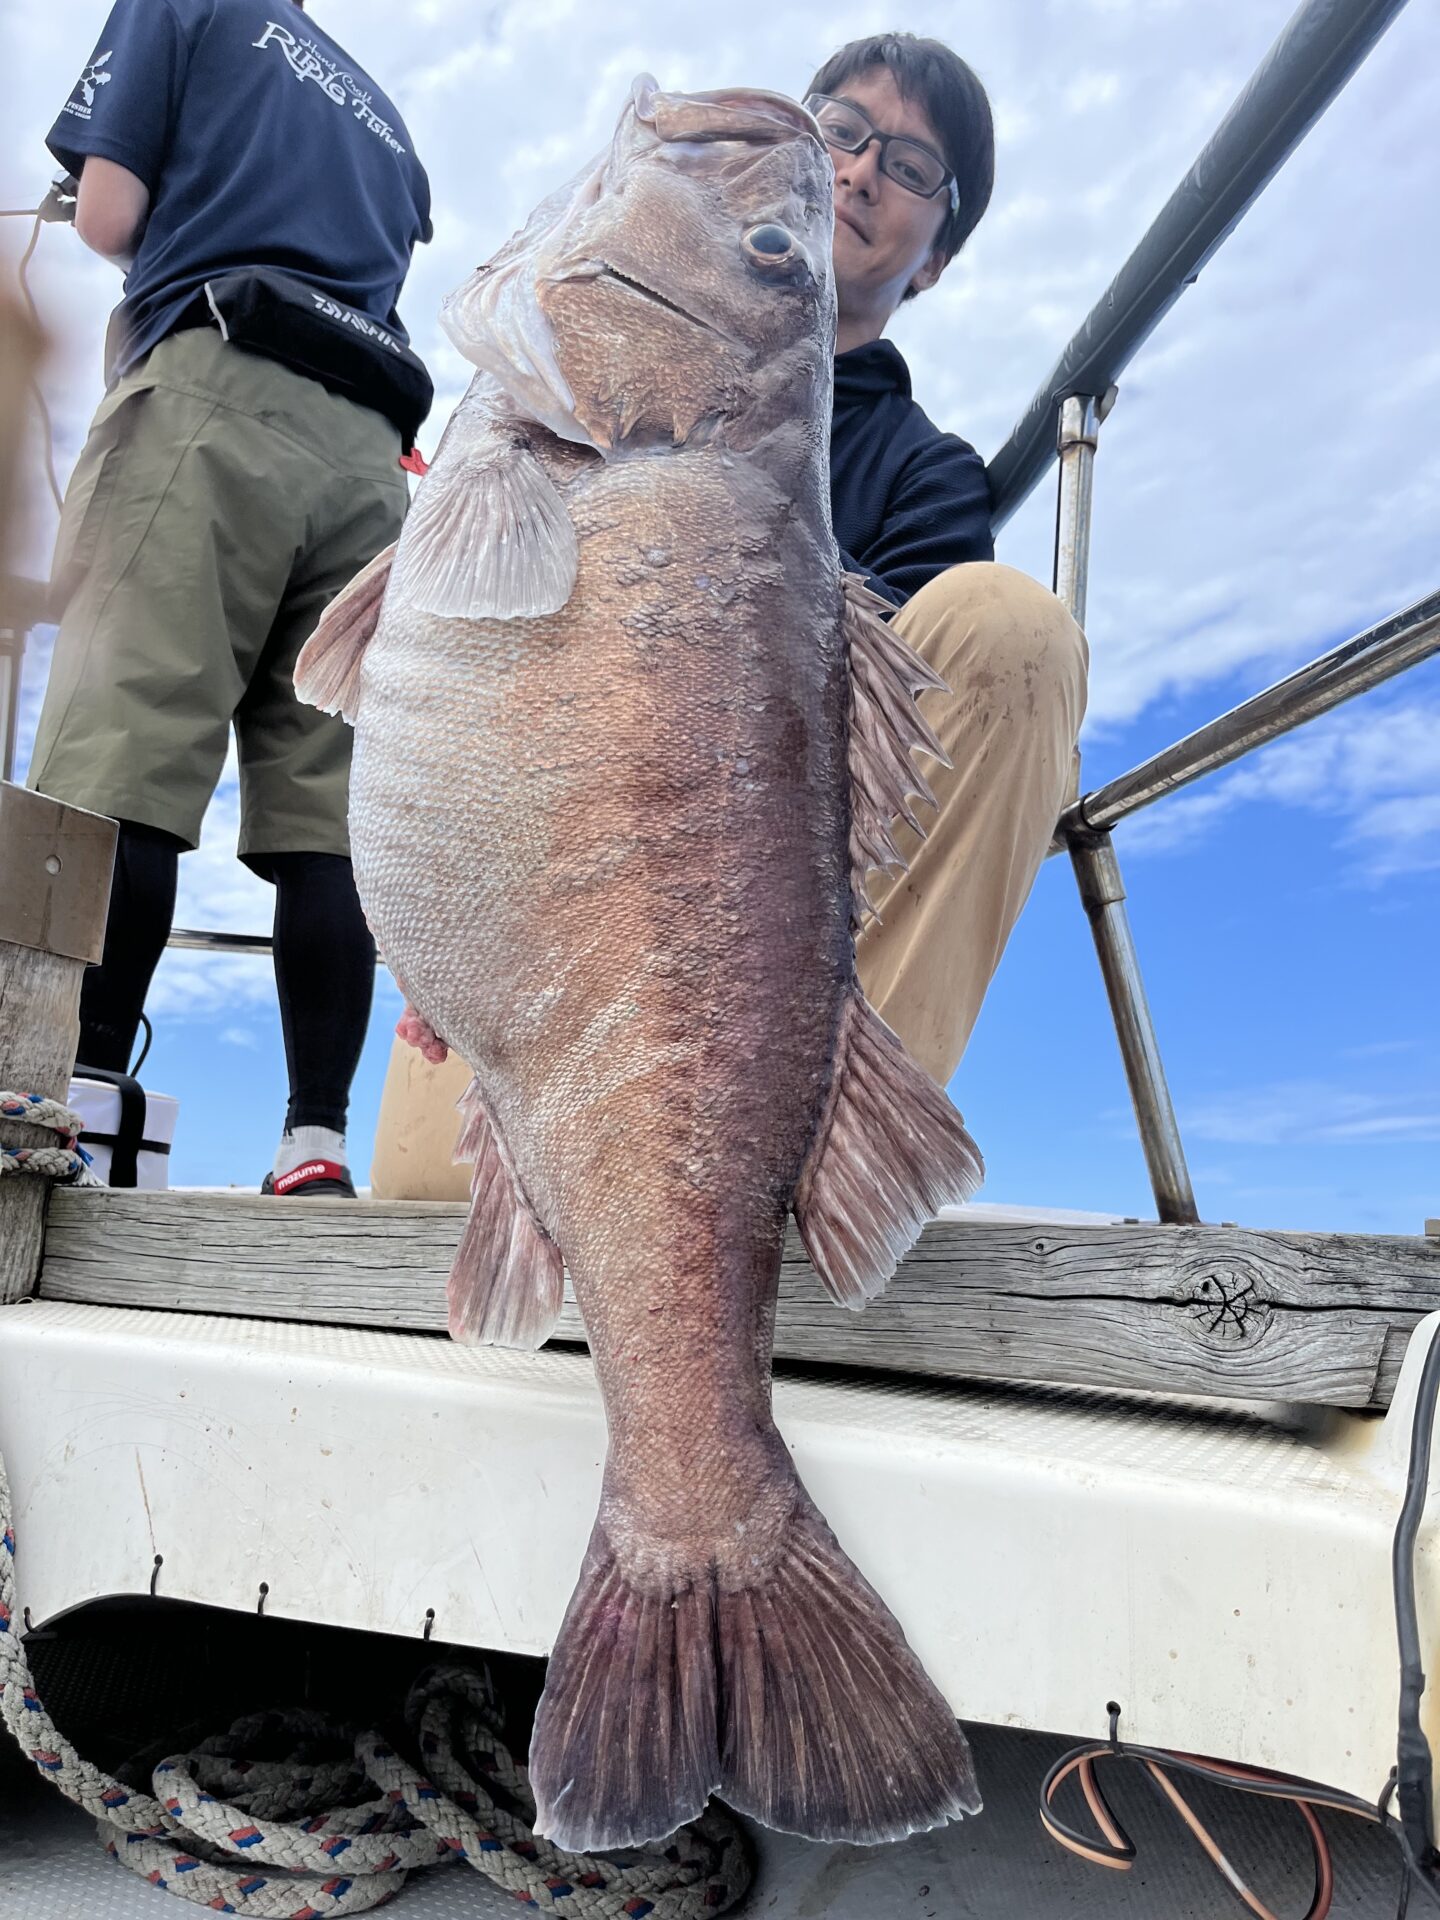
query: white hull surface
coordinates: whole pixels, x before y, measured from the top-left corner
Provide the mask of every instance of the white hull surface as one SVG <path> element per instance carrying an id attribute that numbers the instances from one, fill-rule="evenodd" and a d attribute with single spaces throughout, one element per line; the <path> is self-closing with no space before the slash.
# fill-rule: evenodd
<path id="1" fill-rule="evenodd" d="M 963 1719 L 1085 1735 L 1104 1732 L 1106 1701 L 1121 1702 L 1125 1737 L 1301 1774 L 1374 1799 L 1393 1761 L 1398 1683 L 1388 1555 L 1402 1488 L 1417 1365 L 1436 1316 L 1414 1338 L 1394 1408 L 1385 1419 L 1336 1416 L 1309 1432 L 1252 1413 L 1056 1389 L 1001 1390 L 835 1378 L 776 1382 L 777 1421 L 847 1551 L 887 1595 L 922 1660 Z M 266 1583 L 265 1613 L 417 1637 L 431 1608 L 438 1640 L 529 1654 L 549 1651 L 588 1535 L 605 1450 L 601 1406 L 587 1355 L 466 1349 L 432 1336 L 36 1301 L 0 1310 L 0 1441 L 14 1494 L 19 1598 L 36 1626 L 101 1595 L 145 1593 L 158 1555 L 164 1595 L 253 1612 Z M 1440 1621 L 1440 1561 L 1427 1531 L 1420 1556 L 1421 1629 L 1429 1649 Z"/>

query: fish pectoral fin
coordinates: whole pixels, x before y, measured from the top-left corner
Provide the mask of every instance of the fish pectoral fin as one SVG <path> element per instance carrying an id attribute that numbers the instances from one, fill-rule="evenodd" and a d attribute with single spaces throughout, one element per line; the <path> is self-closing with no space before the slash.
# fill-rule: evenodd
<path id="1" fill-rule="evenodd" d="M 563 1305 L 563 1259 L 559 1248 L 550 1237 L 526 1196 L 476 1080 L 459 1103 L 463 1121 L 454 1160 L 473 1163 L 471 1211 L 454 1258 L 448 1284 L 449 1331 L 458 1342 L 536 1349 L 552 1332 Z"/>
<path id="2" fill-rule="evenodd" d="M 916 695 L 927 690 L 946 690 L 946 683 L 880 616 L 889 606 L 866 587 L 860 575 L 845 573 L 840 577 L 844 597 L 842 628 L 848 647 L 850 677 L 851 881 L 857 927 L 873 909 L 866 887 L 870 870 L 904 870 L 907 865 L 892 836 L 893 821 L 901 818 L 923 837 L 925 830 L 910 803 L 914 795 L 935 806 L 935 793 L 912 761 L 912 750 L 919 747 L 948 767 L 948 755 L 918 710 Z"/>
<path id="3" fill-rule="evenodd" d="M 856 1310 L 882 1290 L 898 1264 L 940 1207 L 968 1200 L 983 1180 L 983 1161 L 960 1116 L 941 1089 L 910 1057 L 898 1038 L 856 989 L 842 1017 L 833 1081 L 826 1110 L 797 1185 L 793 1211 L 806 1251 L 827 1290 L 839 1304 Z"/>
<path id="4" fill-rule="evenodd" d="M 439 617 L 471 620 L 539 617 L 557 612 L 570 598 L 578 572 L 578 542 L 567 507 L 538 457 L 525 446 L 500 432 L 471 433 L 458 459 L 437 464 L 419 485 L 405 529 L 396 568 L 396 590 L 415 611 Z"/>
<path id="5" fill-rule="evenodd" d="M 361 668 L 365 648 L 377 629 L 396 551 L 394 542 L 368 563 L 329 605 L 298 656 L 294 677 L 297 698 L 328 713 L 339 713 L 352 725 L 358 712 Z"/>

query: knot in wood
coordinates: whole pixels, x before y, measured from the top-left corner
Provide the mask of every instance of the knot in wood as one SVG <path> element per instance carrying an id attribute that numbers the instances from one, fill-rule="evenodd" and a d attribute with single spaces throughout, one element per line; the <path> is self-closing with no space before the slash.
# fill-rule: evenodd
<path id="1" fill-rule="evenodd" d="M 1254 1343 L 1269 1326 L 1274 1304 L 1264 1288 L 1263 1277 L 1233 1264 L 1222 1265 L 1211 1262 L 1191 1277 L 1181 1292 L 1190 1320 L 1207 1339 L 1228 1346 Z"/>

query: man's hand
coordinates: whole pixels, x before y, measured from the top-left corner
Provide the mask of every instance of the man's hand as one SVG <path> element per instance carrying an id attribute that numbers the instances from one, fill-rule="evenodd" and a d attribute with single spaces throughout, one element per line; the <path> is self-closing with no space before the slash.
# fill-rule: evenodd
<path id="1" fill-rule="evenodd" d="M 150 191 L 136 175 L 113 161 L 92 155 L 86 159 L 80 179 L 75 216 L 76 231 L 84 243 L 107 260 L 127 269 L 131 266 L 146 224 L 150 202 Z"/>

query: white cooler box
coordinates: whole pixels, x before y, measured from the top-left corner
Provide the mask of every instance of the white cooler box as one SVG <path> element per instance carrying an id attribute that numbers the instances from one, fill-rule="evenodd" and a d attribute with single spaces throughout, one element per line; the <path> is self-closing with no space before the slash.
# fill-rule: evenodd
<path id="1" fill-rule="evenodd" d="M 169 1157 L 178 1115 L 178 1101 L 172 1097 L 140 1088 L 139 1083 L 119 1075 L 113 1082 L 77 1076 L 69 1084 L 68 1105 L 80 1115 L 84 1126 L 79 1142 L 91 1156 L 93 1173 L 100 1181 L 154 1191 L 168 1188 Z M 129 1161 L 133 1150 L 134 1176 L 129 1178 Z M 114 1166 L 118 1148 L 121 1165 Z M 112 1181 L 112 1169 L 120 1178 Z"/>

